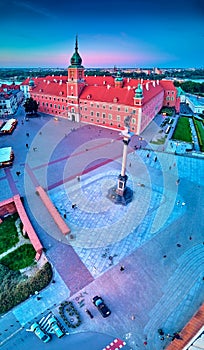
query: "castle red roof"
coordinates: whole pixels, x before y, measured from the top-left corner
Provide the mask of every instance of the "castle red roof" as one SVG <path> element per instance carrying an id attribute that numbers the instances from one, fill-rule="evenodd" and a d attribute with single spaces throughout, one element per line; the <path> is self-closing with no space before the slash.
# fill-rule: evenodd
<path id="1" fill-rule="evenodd" d="M 157 81 L 143 80 L 128 78 L 123 78 L 122 87 L 115 87 L 115 78 L 111 76 L 85 76 L 85 86 L 80 96 L 80 99 L 89 99 L 94 101 L 110 103 L 116 103 L 125 105 L 134 106 L 134 102 L 135 90 L 140 82 L 143 89 L 143 104 L 146 103 L 157 95 L 164 90 L 176 90 L 172 81 L 165 80 Z M 33 93 L 58 96 L 67 96 L 67 76 L 47 76 L 43 78 L 31 78 L 34 82 L 34 86 L 32 89 Z M 30 78 L 27 78 L 21 85 L 29 85 Z"/>
<path id="2" fill-rule="evenodd" d="M 114 99 L 116 98 L 118 104 L 122 104 L 132 106 L 134 106 L 134 101 L 133 99 L 135 95 L 135 90 L 140 82 L 141 80 L 124 78 L 123 81 L 123 87 L 115 87 L 115 82 L 113 77 L 86 77 L 86 82 L 87 84 L 80 95 L 80 99 L 88 99 L 101 102 L 114 103 Z M 143 104 L 150 100 L 164 90 L 161 85 L 154 82 L 154 83 L 148 80 L 144 80 L 141 84 L 143 88 Z"/>
<path id="3" fill-rule="evenodd" d="M 67 86 L 66 84 L 67 78 L 63 77 L 52 76 L 48 76 L 45 78 L 37 78 L 33 79 L 35 84 L 32 90 L 33 93 L 49 95 L 52 96 L 52 95 L 57 96 L 62 96 L 66 97 L 67 95 Z M 29 80 L 28 83 L 29 85 Z"/>

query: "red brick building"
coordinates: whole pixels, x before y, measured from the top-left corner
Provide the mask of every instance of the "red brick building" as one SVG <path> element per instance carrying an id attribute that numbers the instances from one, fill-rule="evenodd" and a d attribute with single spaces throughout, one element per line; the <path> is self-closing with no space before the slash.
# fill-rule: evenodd
<path id="1" fill-rule="evenodd" d="M 174 86 L 172 81 L 159 81 L 141 80 L 129 78 L 123 78 L 119 72 L 114 76 L 85 76 L 81 58 L 78 51 L 78 43 L 76 38 L 75 51 L 71 58 L 70 65 L 68 68 L 68 76 L 48 76 L 45 78 L 36 78 L 24 81 L 21 88 L 29 86 L 29 94 L 39 103 L 39 111 L 45 113 L 55 116 L 62 116 L 73 121 L 99 125 L 110 128 L 121 130 L 124 128 L 124 120 L 128 115 L 132 115 L 130 127 L 132 132 L 139 134 L 144 130 L 160 110 L 164 106 L 174 107 L 178 113 L 180 101 L 177 95 L 177 90 Z"/>

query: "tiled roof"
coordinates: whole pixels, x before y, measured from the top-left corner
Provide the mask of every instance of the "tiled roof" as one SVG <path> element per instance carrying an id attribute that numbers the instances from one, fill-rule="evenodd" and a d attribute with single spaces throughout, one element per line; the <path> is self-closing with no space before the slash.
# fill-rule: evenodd
<path id="1" fill-rule="evenodd" d="M 114 99 L 117 98 L 117 103 L 119 104 L 132 105 L 133 107 L 133 100 L 134 94 L 135 94 L 133 89 L 129 90 L 126 88 L 117 88 L 110 86 L 111 87 L 105 86 L 95 86 L 91 85 L 93 86 L 85 86 L 85 87 L 80 96 L 80 100 L 83 99 L 88 99 L 90 95 L 90 100 L 103 102 L 110 103 L 114 103 Z"/>
<path id="2" fill-rule="evenodd" d="M 35 85 L 32 90 L 33 93 L 37 93 L 49 95 L 62 96 L 66 97 L 67 95 L 67 86 L 65 82 L 61 79 L 56 79 L 56 77 L 47 77 L 42 79 L 39 81 L 34 80 L 35 84 Z M 62 80 L 62 82 L 59 81 Z"/>
<path id="3" fill-rule="evenodd" d="M 186 325 L 179 334 L 181 338 L 182 339 L 174 339 L 166 349 L 167 350 L 180 350 L 184 349 L 185 346 L 189 344 L 189 346 L 191 345 L 191 341 L 197 334 L 200 331 L 204 324 L 204 304 L 203 304 L 196 313 Z"/>
<path id="4" fill-rule="evenodd" d="M 95 77 L 101 79 L 88 79 L 87 80 L 88 76 L 86 81 L 88 83 L 85 87 L 80 96 L 80 99 L 85 99 L 90 98 L 90 100 L 104 102 L 113 103 L 114 98 L 117 98 L 117 103 L 132 106 L 134 106 L 134 101 L 133 99 L 135 95 L 135 90 L 138 86 L 139 80 L 133 79 L 129 80 L 124 78 L 124 84 L 122 88 L 114 87 L 113 81 L 113 77 Z M 142 85 L 143 87 L 143 97 L 144 95 L 143 104 L 150 100 L 164 89 L 161 86 L 155 82 L 153 87 L 153 83 L 149 81 L 143 81 Z M 147 91 L 146 84 L 148 84 L 148 89 Z M 102 84 L 105 80 L 106 84 Z M 104 78 L 111 78 L 107 80 Z M 94 76 L 90 78 L 95 78 Z M 112 82 L 111 81 L 112 78 Z"/>
<path id="5" fill-rule="evenodd" d="M 172 90 L 177 91 L 175 86 L 174 85 L 173 81 L 169 80 L 160 80 L 160 83 L 162 87 L 166 90 Z"/>
<path id="6" fill-rule="evenodd" d="M 85 86 L 81 94 L 80 99 L 86 99 L 90 98 L 90 100 L 109 103 L 113 103 L 117 102 L 119 104 L 134 106 L 134 102 L 135 90 L 140 82 L 143 89 L 143 104 L 146 103 L 165 89 L 168 90 L 168 89 L 175 90 L 175 88 L 172 81 L 165 81 L 155 82 L 157 81 L 144 80 L 140 81 L 139 79 L 123 78 L 123 87 L 115 87 L 115 81 L 114 77 L 110 76 L 103 77 L 101 76 L 85 76 Z M 66 96 L 67 92 L 67 76 L 47 76 L 43 78 L 31 78 L 34 82 L 33 93 L 37 93 L 41 94 L 59 96 Z M 29 85 L 30 78 L 27 78 L 21 85 Z M 115 97 L 117 100 L 114 102 Z"/>

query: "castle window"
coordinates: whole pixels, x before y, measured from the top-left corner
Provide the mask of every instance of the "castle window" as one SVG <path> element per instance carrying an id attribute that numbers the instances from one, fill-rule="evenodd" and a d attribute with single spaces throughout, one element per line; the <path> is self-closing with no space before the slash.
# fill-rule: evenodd
<path id="1" fill-rule="evenodd" d="M 93 118 L 90 119 L 93 123 L 94 119 Z"/>
<path id="2" fill-rule="evenodd" d="M 94 115 L 93 111 L 91 111 L 90 114 L 92 117 Z"/>
<path id="3" fill-rule="evenodd" d="M 104 112 L 102 115 L 103 118 L 106 118 L 106 114 Z"/>
<path id="4" fill-rule="evenodd" d="M 120 111 L 120 107 L 118 107 L 118 111 Z"/>
<path id="5" fill-rule="evenodd" d="M 105 105 L 102 106 L 104 110 L 106 107 L 106 105 Z"/>
<path id="6" fill-rule="evenodd" d="M 117 115 L 117 121 L 120 121 L 121 119 L 119 115 Z"/>
<path id="7" fill-rule="evenodd" d="M 131 112 L 134 114 L 136 114 L 136 110 L 135 109 Z"/>
<path id="8" fill-rule="evenodd" d="M 97 117 L 100 117 L 100 113 L 98 111 L 96 114 Z"/>
<path id="9" fill-rule="evenodd" d="M 109 107 L 110 111 L 112 108 L 111 104 Z"/>
<path id="10" fill-rule="evenodd" d="M 99 123 L 99 119 L 97 119 L 97 123 Z"/>
<path id="11" fill-rule="evenodd" d="M 134 125 L 136 123 L 136 119 L 134 118 L 133 117 L 131 121 Z"/>
<path id="12" fill-rule="evenodd" d="M 110 113 L 108 116 L 109 121 L 110 120 L 112 120 L 112 115 Z"/>

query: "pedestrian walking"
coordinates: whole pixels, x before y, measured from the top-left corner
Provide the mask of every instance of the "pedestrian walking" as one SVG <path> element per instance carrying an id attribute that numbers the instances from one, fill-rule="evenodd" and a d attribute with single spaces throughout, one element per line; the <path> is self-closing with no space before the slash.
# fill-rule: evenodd
<path id="1" fill-rule="evenodd" d="M 157 157 L 155 157 L 154 161 L 156 162 L 157 161 Z"/>
<path id="2" fill-rule="evenodd" d="M 125 266 L 124 268 L 123 264 L 120 268 L 120 270 L 121 272 L 125 270 Z"/>
<path id="3" fill-rule="evenodd" d="M 26 133 L 26 136 L 29 137 L 29 133 Z"/>
<path id="4" fill-rule="evenodd" d="M 29 146 L 26 142 L 26 148 L 29 148 Z"/>

